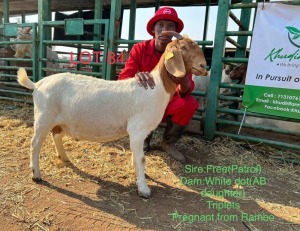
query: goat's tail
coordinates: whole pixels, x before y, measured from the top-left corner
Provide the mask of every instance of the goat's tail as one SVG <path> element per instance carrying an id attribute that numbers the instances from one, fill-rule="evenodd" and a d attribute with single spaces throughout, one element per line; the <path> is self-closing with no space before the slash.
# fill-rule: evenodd
<path id="1" fill-rule="evenodd" d="M 19 83 L 20 84 L 25 87 L 29 89 L 33 90 L 35 89 L 35 85 L 34 84 L 28 77 L 25 69 L 23 68 L 19 68 L 17 75 L 17 80 Z"/>

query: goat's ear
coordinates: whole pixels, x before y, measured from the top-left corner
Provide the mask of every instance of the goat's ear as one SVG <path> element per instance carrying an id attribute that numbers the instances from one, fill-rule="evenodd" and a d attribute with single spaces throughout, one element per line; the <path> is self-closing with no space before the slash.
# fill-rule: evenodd
<path id="1" fill-rule="evenodd" d="M 169 73 L 176 77 L 181 78 L 185 76 L 186 76 L 186 71 L 182 56 L 181 52 L 180 52 L 176 49 L 171 50 L 173 51 L 167 51 L 165 54 L 164 63 L 166 68 Z"/>

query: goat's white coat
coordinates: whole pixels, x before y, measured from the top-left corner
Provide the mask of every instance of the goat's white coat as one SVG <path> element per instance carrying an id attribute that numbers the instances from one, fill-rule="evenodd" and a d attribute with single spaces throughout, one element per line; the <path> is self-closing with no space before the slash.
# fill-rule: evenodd
<path id="1" fill-rule="evenodd" d="M 58 154 L 63 160 L 68 160 L 63 149 L 61 137 L 65 134 L 77 138 L 92 141 L 103 142 L 120 138 L 129 134 L 130 138 L 130 148 L 135 155 L 134 159 L 137 172 L 139 192 L 146 197 L 150 197 L 150 190 L 146 184 L 144 174 L 144 166 L 139 165 L 144 157 L 141 145 L 148 134 L 157 127 L 161 120 L 171 95 L 166 92 L 157 72 L 152 72 L 157 86 L 153 89 L 146 90 L 138 85 L 134 78 L 126 81 L 107 81 L 90 77 L 68 73 L 56 74 L 45 78 L 34 84 L 27 77 L 26 73 L 21 69 L 18 74 L 20 84 L 28 88 L 35 89 L 33 93 L 35 108 L 34 135 L 32 141 L 32 167 L 34 171 L 34 178 L 39 179 L 40 175 L 38 164 L 38 158 L 41 146 L 47 135 L 55 126 L 59 126 L 63 129 L 61 133 L 53 136 Z"/>
<path id="2" fill-rule="evenodd" d="M 195 84 L 194 91 L 202 91 L 207 92 L 208 90 L 210 79 L 210 70 L 208 73 L 208 76 L 200 76 L 192 75 L 192 78 Z M 224 83 L 231 83 L 232 81 L 229 76 L 229 75 L 225 73 L 225 69 L 223 69 L 222 73 L 221 82 Z M 198 96 L 194 97 L 197 99 L 201 106 L 202 105 L 206 105 L 206 97 L 196 97 Z M 229 91 L 229 89 L 227 88 L 220 88 L 220 94 L 223 94 Z"/>
<path id="3" fill-rule="evenodd" d="M 34 102 L 37 108 L 42 112 L 48 108 L 52 109 L 51 118 L 49 121 L 51 128 L 56 125 L 61 125 L 66 134 L 77 138 L 98 141 L 108 141 L 127 135 L 127 123 L 131 122 L 130 120 L 134 119 L 133 126 L 137 132 L 141 125 L 148 132 L 156 128 L 162 118 L 165 109 L 171 96 L 165 92 L 162 84 L 160 78 L 155 78 L 157 86 L 153 89 L 146 90 L 138 86 L 135 79 L 131 79 L 126 81 L 107 81 L 86 76 L 68 73 L 60 73 L 45 78 L 38 82 L 34 88 L 39 90 L 33 92 Z M 152 73 L 155 77 L 159 73 Z M 155 111 L 155 115 L 149 113 Z M 152 105 L 156 105 L 155 110 Z M 65 121 L 69 122 L 65 125 Z M 28 87 L 31 87 L 29 83 Z"/>
<path id="4" fill-rule="evenodd" d="M 195 84 L 194 92 L 195 91 L 207 91 L 208 89 L 209 84 L 210 80 L 210 70 L 208 73 L 208 76 L 200 76 L 192 75 L 192 78 Z M 232 81 L 229 76 L 229 75 L 225 73 L 225 69 L 223 69 L 222 72 L 221 82 L 224 83 L 231 83 Z M 221 94 L 227 91 L 229 89 L 225 88 L 220 88 L 220 94 Z"/>
<path id="5" fill-rule="evenodd" d="M 33 180 L 41 180 L 39 165 L 39 155 L 41 147 L 48 133 L 52 131 L 53 138 L 56 148 L 58 156 L 63 160 L 68 160 L 62 144 L 62 138 L 64 134 L 81 139 L 101 142 L 116 139 L 125 136 L 129 133 L 130 143 L 130 147 L 132 151 L 137 175 L 137 181 L 139 194 L 145 197 L 150 197 L 150 190 L 146 183 L 144 171 L 144 162 L 143 144 L 144 140 L 149 133 L 156 128 L 161 121 L 166 107 L 171 97 L 171 93 L 167 93 L 159 68 L 155 68 L 151 73 L 156 84 L 155 88 L 146 90 L 138 85 L 135 78 L 119 81 L 107 81 L 86 76 L 67 73 L 56 74 L 45 78 L 36 83 L 32 83 L 27 76 L 25 69 L 20 68 L 18 72 L 18 82 L 23 86 L 34 90 L 33 95 L 35 109 L 34 114 L 35 119 L 34 124 L 34 134 L 32 140 L 32 144 L 31 167 L 33 171 Z M 206 65 L 204 57 L 192 58 L 191 53 L 188 54 L 192 60 L 189 68 L 196 74 L 205 74 L 205 68 L 201 71 L 190 68 L 192 67 L 200 67 Z M 176 84 L 172 83 L 170 85 L 175 92 Z M 200 55 L 200 47 L 198 51 Z"/>

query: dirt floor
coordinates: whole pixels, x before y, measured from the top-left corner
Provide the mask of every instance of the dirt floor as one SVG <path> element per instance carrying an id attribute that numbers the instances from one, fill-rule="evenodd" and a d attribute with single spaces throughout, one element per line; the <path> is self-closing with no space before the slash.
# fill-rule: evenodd
<path id="1" fill-rule="evenodd" d="M 158 230 L 241 231 L 274 230 L 279 231 L 300 230 L 300 166 L 277 161 L 271 157 L 290 155 L 299 157 L 299 153 L 280 150 L 267 146 L 234 141 L 226 138 L 218 138 L 211 142 L 206 141 L 194 135 L 185 134 L 177 147 L 188 156 L 188 163 L 184 165 L 178 163 L 161 151 L 160 144 L 163 129 L 159 128 L 155 131 L 152 143 L 152 150 L 146 154 L 146 167 L 147 181 L 152 191 L 151 199 L 143 199 L 138 196 L 135 181 L 135 173 L 131 163 L 131 154 L 127 137 L 114 142 L 100 143 L 81 141 L 66 137 L 63 144 L 72 163 L 64 164 L 55 155 L 55 150 L 50 134 L 43 146 L 40 158 L 40 168 L 44 182 L 36 184 L 32 181 L 29 165 L 30 142 L 33 131 L 33 107 L 0 100 L 0 230 L 57 230 L 61 231 L 90 230 Z"/>

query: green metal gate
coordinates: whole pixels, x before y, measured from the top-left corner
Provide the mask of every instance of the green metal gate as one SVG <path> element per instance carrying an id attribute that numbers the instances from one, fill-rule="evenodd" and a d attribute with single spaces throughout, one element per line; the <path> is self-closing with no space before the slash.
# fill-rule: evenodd
<path id="1" fill-rule="evenodd" d="M 31 92 L 19 86 L 16 80 L 16 72 L 20 66 L 24 66 L 19 62 L 27 62 L 28 64 L 25 69 L 28 73 L 29 78 L 36 82 L 50 73 L 56 73 L 69 72 L 88 75 L 109 80 L 116 79 L 115 70 L 118 54 L 117 45 L 114 41 L 118 38 L 117 32 L 119 27 L 117 23 L 120 17 L 122 2 L 115 0 L 111 1 L 110 12 L 110 19 L 102 19 L 103 5 L 103 0 L 95 0 L 94 19 L 90 20 L 85 20 L 81 17 L 59 21 L 52 21 L 51 14 L 51 0 L 38 1 L 38 23 L 23 23 L 19 24 L 13 23 L 9 23 L 8 1 L 4 2 L 5 13 L 4 24 L 0 26 L 3 32 L 2 39 L 0 42 L 0 47 L 9 47 L 16 44 L 32 44 L 32 57 L 28 58 L 0 57 L 0 61 L 5 62 L 1 67 L 2 72 L 0 79 L 0 99 L 32 103 L 31 96 Z M 65 33 L 69 35 L 78 36 L 88 33 L 84 28 L 86 25 L 93 26 L 92 39 L 83 41 L 79 39 L 71 40 L 52 40 L 52 32 L 55 27 L 64 28 Z M 30 27 L 32 36 L 30 40 L 22 41 L 10 41 L 18 35 L 18 28 Z M 60 46 L 64 47 L 64 52 L 59 52 L 58 55 L 66 55 L 69 59 L 63 59 L 48 57 L 47 53 L 54 46 Z M 65 68 L 72 62 L 75 68 Z M 49 67 L 48 64 L 55 64 L 55 67 Z M 12 67 L 11 62 L 18 63 Z M 26 20 L 23 14 L 22 21 Z M 86 56 L 89 60 L 83 60 Z M 71 52 L 72 47 L 76 50 Z"/>
<path id="2" fill-rule="evenodd" d="M 0 26 L 3 32 L 3 39 L 0 43 L 1 49 L 1 55 L 0 59 L 1 63 L 0 84 L 1 85 L 0 92 L 1 94 L 0 99 L 10 100 L 14 101 L 31 102 L 26 96 L 31 96 L 31 92 L 22 89 L 16 81 L 16 74 L 19 67 L 22 66 L 25 68 L 28 73 L 30 78 L 34 80 L 34 76 L 37 76 L 37 72 L 38 68 L 37 63 L 37 43 L 36 39 L 37 35 L 37 23 L 24 23 L 20 24 L 12 23 L 6 23 Z M 32 58 L 25 57 L 23 58 L 18 58 L 14 57 L 16 46 L 20 44 L 27 44 L 32 46 Z M 15 39 L 22 28 L 30 28 L 32 32 L 31 39 L 27 40 L 19 41 Z"/>
<path id="3" fill-rule="evenodd" d="M 80 74 L 84 74 L 101 78 L 105 78 L 107 68 L 108 50 L 108 28 L 109 20 L 100 19 L 90 20 L 84 20 L 79 18 L 77 19 L 70 19 L 63 21 L 44 21 L 40 23 L 41 28 L 40 39 L 40 57 L 46 57 L 40 59 L 39 66 L 39 76 L 45 76 L 45 71 L 50 71 L 62 73 L 63 72 L 71 72 Z M 95 29 L 94 30 L 93 40 L 86 41 L 78 40 L 55 40 L 47 39 L 46 31 L 51 28 L 56 27 L 63 27 L 68 35 L 83 35 L 84 31 L 84 25 L 93 25 Z M 46 56 L 46 46 L 63 46 L 66 51 L 66 54 L 71 58 L 66 60 L 61 59 L 49 60 Z M 57 69 L 51 68 L 47 68 L 46 63 L 48 61 L 57 62 L 61 64 L 73 64 L 76 66 L 75 70 L 61 68 Z M 89 65 L 92 71 L 85 71 L 81 70 L 82 65 Z M 76 48 L 77 52 L 72 52 L 68 51 L 68 48 Z M 101 35 L 101 27 L 105 28 L 103 38 Z M 83 60 L 83 55 L 87 56 L 88 60 Z"/>

